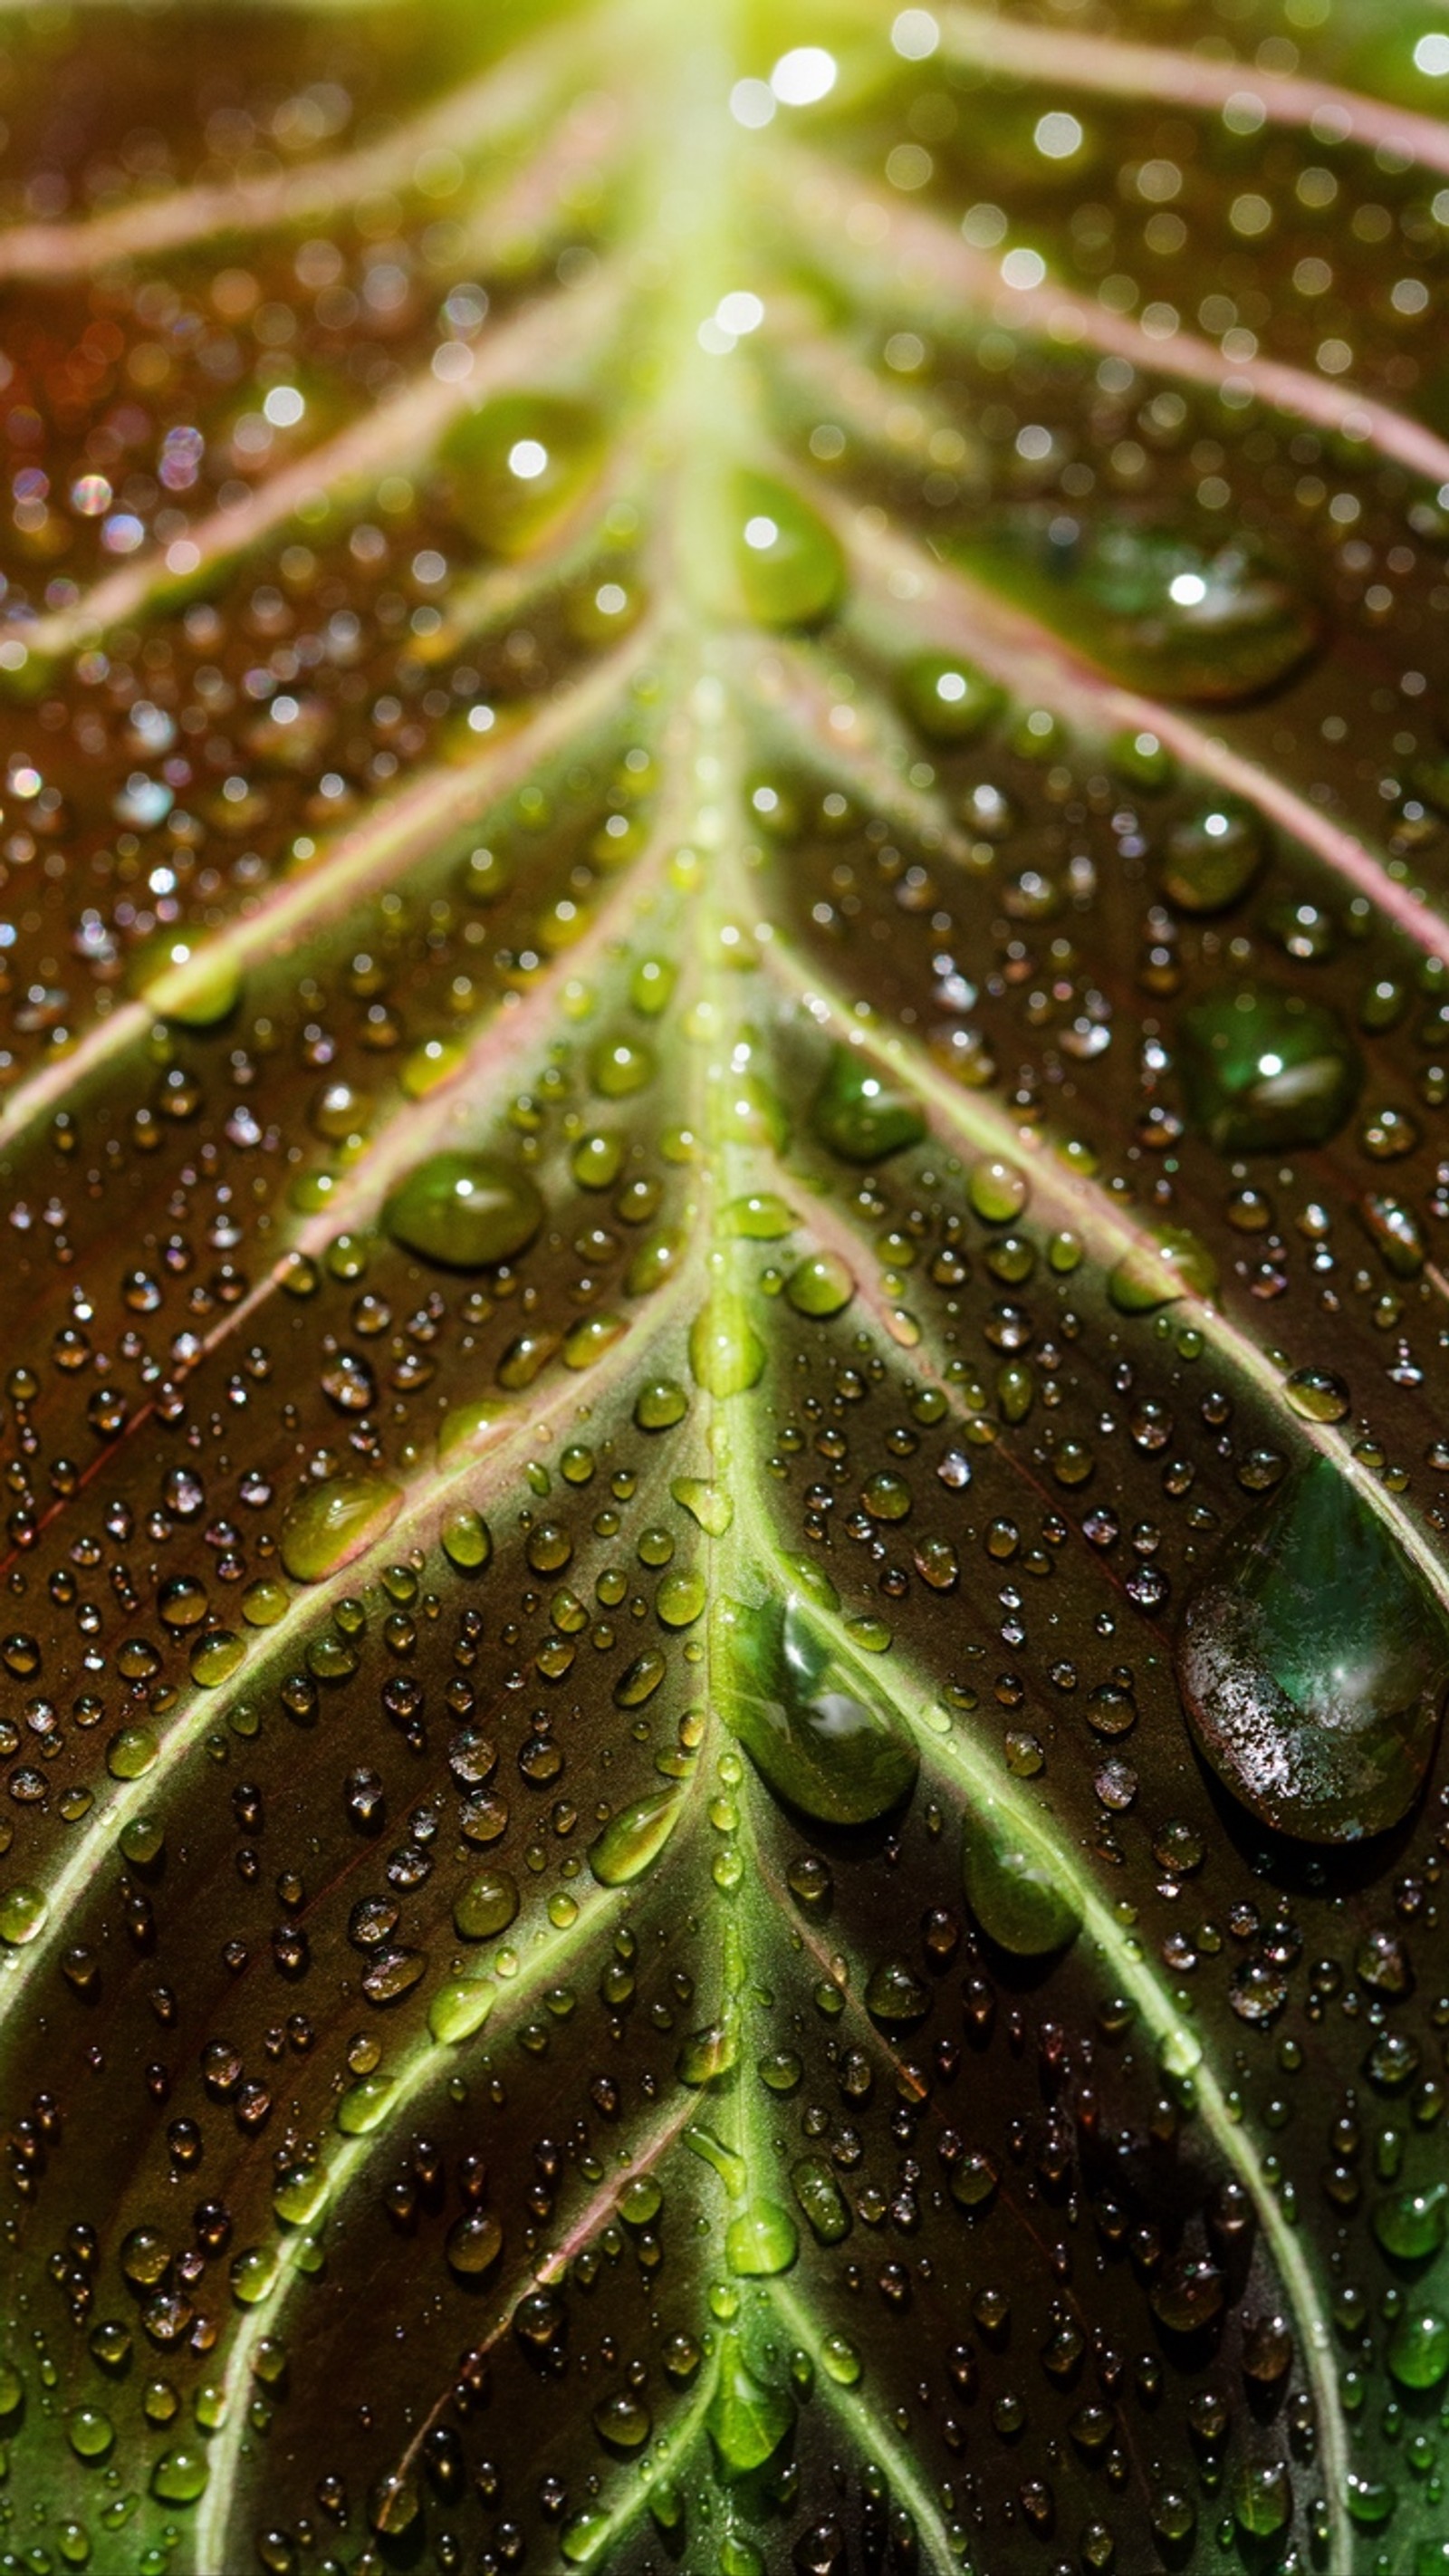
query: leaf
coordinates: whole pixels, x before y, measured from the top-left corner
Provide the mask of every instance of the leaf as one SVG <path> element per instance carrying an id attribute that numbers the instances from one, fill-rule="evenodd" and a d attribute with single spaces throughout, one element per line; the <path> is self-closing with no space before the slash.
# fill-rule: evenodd
<path id="1" fill-rule="evenodd" d="M 868 9 L 284 1 L 135 8 L 6 13 L 5 396 L 12 492 L 0 600 L 6 1524 L 0 2002 L 12 2228 L 0 2368 L 8 2564 L 197 2576 L 400 2568 L 966 2569 L 1442 2566 L 1438 2412 L 1449 2363 L 1439 1885 L 1443 1859 L 1446 877 L 1442 659 L 1449 421 L 1436 351 L 1449 157 L 1438 28 L 1367 3 Z"/>

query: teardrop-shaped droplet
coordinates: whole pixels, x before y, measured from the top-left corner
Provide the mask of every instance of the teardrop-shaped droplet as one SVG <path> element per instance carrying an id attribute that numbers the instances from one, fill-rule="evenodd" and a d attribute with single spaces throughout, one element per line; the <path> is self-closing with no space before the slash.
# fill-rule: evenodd
<path id="1" fill-rule="evenodd" d="M 1123 1314 L 1147 1313 L 1187 1297 L 1211 1300 L 1218 1286 L 1218 1267 L 1207 1245 L 1185 1228 L 1158 1228 L 1151 1239 L 1131 1247 L 1109 1274 L 1108 1289 L 1112 1304 Z"/>
<path id="2" fill-rule="evenodd" d="M 922 1140 L 927 1132 L 924 1117 L 913 1100 L 892 1088 L 876 1064 L 860 1050 L 840 1046 L 834 1050 L 812 1108 L 812 1124 L 819 1138 L 842 1159 L 861 1165 L 875 1164 Z"/>
<path id="3" fill-rule="evenodd" d="M 1303 577 L 1258 537 L 1235 530 L 1216 540 L 1140 520 L 1086 521 L 1056 510 L 993 526 L 985 541 L 967 556 L 1117 679 L 1160 696 L 1209 703 L 1233 703 L 1258 695 L 1285 680 L 1317 646 L 1322 630 L 1322 615 Z"/>
<path id="4" fill-rule="evenodd" d="M 649 1795 L 628 1805 L 611 1818 L 589 1848 L 589 1865 L 596 1879 L 605 1886 L 625 1885 L 642 1876 L 658 1859 L 676 1828 L 681 1810 L 679 1792 L 670 1790 Z"/>
<path id="5" fill-rule="evenodd" d="M 792 1231 L 796 1223 L 794 1213 L 777 1193 L 761 1192 L 739 1197 L 726 1203 L 720 1212 L 719 1231 L 725 1236 L 764 1241 L 778 1240 Z"/>
<path id="6" fill-rule="evenodd" d="M 748 2366 L 740 2336 L 732 2331 L 722 2336 L 714 2386 L 705 2417 L 724 2475 L 740 2477 L 762 2466 L 778 2449 L 794 2425 L 797 2410 L 789 2394 L 765 2385 Z"/>
<path id="7" fill-rule="evenodd" d="M 496 1399 L 482 1399 L 455 1405 L 444 1415 L 437 1434 L 437 1456 L 440 1467 L 454 1468 L 483 1454 L 497 1439 L 510 1414 L 508 1404 Z"/>
<path id="8" fill-rule="evenodd" d="M 851 2228 L 851 2212 L 828 2159 L 820 2155 L 807 2155 L 796 2160 L 791 2167 L 791 2179 L 796 2198 L 814 2234 L 821 2243 L 832 2245 L 843 2240 Z"/>
<path id="9" fill-rule="evenodd" d="M 713 1626 L 713 1663 L 720 1714 L 744 1745 L 771 1789 L 803 1813 L 831 1825 L 860 1824 L 885 1814 L 908 1794 L 917 1778 L 918 1754 L 906 1726 L 873 1688 L 853 1656 L 835 1646 L 804 1596 L 793 1589 L 754 1608 L 729 1599 L 718 1606 Z"/>
<path id="10" fill-rule="evenodd" d="M 1224 1543 L 1187 1607 L 1176 1651 L 1179 1680 L 1198 1748 L 1235 1797 L 1276 1830 L 1310 1842 L 1341 1843 L 1385 1831 L 1413 1804 L 1431 1761 L 1449 1668 L 1449 1625 L 1424 1579 L 1338 1464 L 1325 1456 L 1294 1472 Z"/>
<path id="11" fill-rule="evenodd" d="M 1048 1839 L 1006 1802 L 987 1791 L 973 1797 L 964 1817 L 962 1859 L 964 1892 L 978 1925 L 1000 1948 L 1022 1957 L 1044 1957 L 1064 1947 L 1080 1929 L 1082 1911 L 1062 1876 L 1061 1860 Z"/>
<path id="12" fill-rule="evenodd" d="M 460 1976 L 445 1980 L 435 1993 L 429 2006 L 428 2023 L 431 2036 L 441 2045 L 456 2045 L 473 2036 L 484 2024 L 492 2010 L 498 1990 L 490 1978 Z"/>
<path id="13" fill-rule="evenodd" d="M 157 932 L 133 953 L 127 971 L 127 989 L 162 1018 L 182 1027 L 204 1029 L 217 1025 L 234 1010 L 242 992 L 242 972 L 234 955 L 205 937 L 178 927 Z"/>
<path id="14" fill-rule="evenodd" d="M 597 468 L 601 450 L 599 421 L 591 409 L 551 394 L 522 392 L 501 395 L 457 422 L 442 445 L 441 456 L 455 517 L 490 552 L 511 558 L 524 556 L 543 540 L 581 494 Z"/>
<path id="15" fill-rule="evenodd" d="M 974 740 L 1000 712 L 1005 703 L 1004 692 L 980 670 L 959 656 L 931 652 L 911 662 L 899 677 L 899 696 L 904 709 L 927 739 L 947 745 Z"/>
<path id="16" fill-rule="evenodd" d="M 688 1347 L 691 1369 L 697 1383 L 709 1394 L 721 1400 L 747 1391 L 760 1381 L 766 1361 L 766 1349 L 749 1318 L 743 1299 L 727 1290 L 713 1295 L 691 1324 Z"/>
<path id="17" fill-rule="evenodd" d="M 1222 1153 L 1274 1150 L 1327 1141 L 1342 1126 L 1359 1095 L 1363 1063 L 1343 1023 L 1331 1008 L 1269 987 L 1249 987 L 1219 991 L 1184 1015 L 1181 1030 L 1181 1072 L 1190 1115 Z"/>
<path id="18" fill-rule="evenodd" d="M 1257 877 L 1267 853 L 1268 835 L 1261 818 L 1251 809 L 1219 797 L 1178 818 L 1168 832 L 1160 866 L 1162 889 L 1179 910 L 1202 915 L 1223 912 L 1239 900 Z"/>
<path id="19" fill-rule="evenodd" d="M 392 1238 L 406 1249 L 447 1267 L 468 1270 L 507 1261 L 531 1243 L 545 1217 L 544 1201 L 531 1179 L 518 1169 L 483 1156 L 451 1152 L 431 1157 L 411 1172 L 386 1201 L 382 1219 Z"/>
<path id="20" fill-rule="evenodd" d="M 380 1540 L 402 1507 L 403 1491 L 380 1473 L 360 1473 L 332 1478 L 304 1489 L 285 1514 L 280 1535 L 280 1551 L 285 1571 L 296 1581 L 317 1582 L 338 1570 Z"/>
<path id="21" fill-rule="evenodd" d="M 735 545 L 735 572 L 746 613 L 758 624 L 775 630 L 819 623 L 835 609 L 845 585 L 845 559 L 837 538 L 816 511 L 786 484 L 749 470 L 740 470 L 733 478 L 730 499 Z"/>

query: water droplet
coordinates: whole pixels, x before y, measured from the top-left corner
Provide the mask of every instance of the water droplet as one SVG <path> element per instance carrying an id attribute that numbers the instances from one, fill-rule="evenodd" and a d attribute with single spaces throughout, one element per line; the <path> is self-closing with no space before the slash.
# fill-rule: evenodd
<path id="1" fill-rule="evenodd" d="M 1379 2245 L 1393 2258 L 1404 2261 L 1419 2261 L 1440 2251 L 1449 2237 L 1449 2185 L 1439 2182 L 1422 2191 L 1404 2191 L 1380 2200 L 1372 2213 L 1372 2228 Z"/>
<path id="2" fill-rule="evenodd" d="M 440 1467 L 451 1469 L 482 1455 L 491 1447 L 509 1418 L 509 1407 L 494 1399 L 482 1399 L 455 1405 L 444 1415 L 437 1436 L 437 1456 Z"/>
<path id="3" fill-rule="evenodd" d="M 900 701 L 905 712 L 928 739 L 947 745 L 972 741 L 995 719 L 1005 704 L 1004 692 L 988 677 L 959 656 L 931 653 L 912 661 L 901 674 L 898 685 Z"/>
<path id="4" fill-rule="evenodd" d="M 1344 1381 L 1333 1372 L 1321 1367 L 1309 1366 L 1293 1371 L 1284 1382 L 1284 1392 L 1291 1407 L 1304 1418 L 1322 1423 L 1335 1423 L 1345 1419 L 1352 1408 L 1350 1394 Z"/>
<path id="5" fill-rule="evenodd" d="M 206 1029 L 217 1025 L 235 1009 L 242 990 L 241 970 L 235 959 L 218 945 L 177 926 L 157 932 L 135 951 L 128 965 L 127 988 L 133 996 L 144 1001 L 160 1017 L 182 1027 Z"/>
<path id="6" fill-rule="evenodd" d="M 763 2383 L 748 2366 L 739 2334 L 730 2331 L 722 2337 L 714 2387 L 705 2418 L 725 2476 L 739 2477 L 761 2467 L 783 2443 L 795 2423 L 796 2409 L 790 2396 Z"/>
<path id="7" fill-rule="evenodd" d="M 812 1109 L 812 1125 L 823 1142 L 844 1160 L 861 1165 L 877 1163 L 922 1140 L 927 1132 L 924 1118 L 913 1101 L 890 1087 L 881 1071 L 860 1050 L 842 1047 L 834 1049 Z"/>
<path id="8" fill-rule="evenodd" d="M 1335 1462 L 1322 1457 L 1295 1472 L 1228 1537 L 1188 1606 L 1178 1643 L 1178 1674 L 1194 1735 L 1204 1756 L 1234 1795 L 1271 1827 L 1311 1842 L 1339 1843 L 1387 1830 L 1407 1813 L 1431 1761 L 1449 1664 L 1449 1629 L 1427 1584 Z"/>
<path id="9" fill-rule="evenodd" d="M 400 1488 L 375 1472 L 336 1477 L 304 1489 L 284 1515 L 279 1546 L 285 1571 L 297 1582 L 322 1581 L 378 1542 L 396 1517 L 404 1499 Z"/>
<path id="10" fill-rule="evenodd" d="M 1434 2388 L 1449 2374 L 1449 2316 L 1416 2304 L 1403 2311 L 1393 2325 L 1386 2352 L 1390 2374 L 1400 2386 L 1411 2390 Z"/>
<path id="11" fill-rule="evenodd" d="M 1325 1142 L 1344 1124 L 1360 1091 L 1362 1067 L 1358 1052 L 1337 1014 L 1326 1006 L 1263 986 L 1218 991 L 1185 1015 L 1181 1035 L 1181 1071 L 1190 1115 L 1222 1153 L 1272 1150 Z"/>
<path id="12" fill-rule="evenodd" d="M 1303 582 L 1259 539 L 1236 530 L 1215 542 L 1138 520 L 1083 521 L 1056 512 L 993 528 L 990 538 L 969 556 L 1117 679 L 1163 697 L 1230 704 L 1256 696 L 1286 679 L 1318 644 L 1322 619 Z"/>
<path id="13" fill-rule="evenodd" d="M 44 1928 L 49 1914 L 48 1901 L 42 1890 L 35 1886 L 19 1884 L 5 1890 L 0 1896 L 0 1940 L 12 1947 L 24 1946 L 35 1940 Z"/>
<path id="14" fill-rule="evenodd" d="M 531 1243 L 545 1217 L 544 1202 L 532 1181 L 522 1171 L 478 1155 L 450 1152 L 431 1157 L 411 1172 L 386 1202 L 382 1217 L 389 1234 L 407 1250 L 447 1267 L 468 1270 L 508 1261 Z"/>
<path id="15" fill-rule="evenodd" d="M 1043 1957 L 1065 1946 L 1080 1930 L 1081 1912 L 1063 1877 L 1061 1860 L 1046 1836 L 990 1792 L 978 1792 L 973 1797 L 963 1823 L 963 1884 L 971 1910 L 982 1930 L 1004 1950 L 1023 1957 Z"/>
<path id="16" fill-rule="evenodd" d="M 718 1604 L 712 1627 L 719 1710 L 772 1789 L 803 1813 L 831 1824 L 863 1823 L 886 1813 L 908 1794 L 917 1776 L 918 1758 L 908 1731 L 850 1656 L 835 1647 L 806 1600 L 793 1590 L 751 1608 L 732 1600 Z"/>
<path id="17" fill-rule="evenodd" d="M 455 518 L 487 549 L 510 559 L 526 556 L 542 541 L 578 499 L 595 472 L 601 452 L 600 425 L 591 409 L 562 397 L 533 391 L 500 395 L 454 424 L 440 450 Z"/>
<path id="18" fill-rule="evenodd" d="M 1112 1269 L 1107 1286 L 1112 1304 L 1123 1314 L 1148 1313 L 1189 1296 L 1209 1301 L 1218 1287 L 1218 1266 L 1206 1245 L 1186 1228 L 1164 1227 L 1157 1229 L 1150 1240 L 1134 1245 Z"/>
<path id="19" fill-rule="evenodd" d="M 436 1991 L 429 2007 L 428 2026 L 433 2039 L 443 2045 L 455 2045 L 474 2035 L 485 2023 L 496 1999 L 497 1989 L 490 1979 L 464 1976 L 447 1979 Z"/>
<path id="20" fill-rule="evenodd" d="M 766 1364 L 766 1349 L 749 1318 L 743 1299 L 732 1291 L 717 1290 L 691 1324 L 688 1348 L 691 1369 L 697 1383 L 709 1394 L 721 1400 L 747 1391 L 758 1383 Z"/>
<path id="21" fill-rule="evenodd" d="M 968 1183 L 968 1198 L 974 1213 L 985 1222 L 993 1225 L 1008 1223 L 1024 1211 L 1031 1193 L 1026 1175 L 1009 1164 L 995 1160 L 985 1160 L 973 1166 Z"/>
<path id="22" fill-rule="evenodd" d="M 151 2492 L 157 2499 L 172 2505 L 189 2505 L 198 2501 L 205 2491 L 209 2476 L 209 2465 L 206 2452 L 200 2445 L 184 2443 L 167 2450 L 157 2458 L 151 2473 Z"/>
<path id="23" fill-rule="evenodd" d="M 458 1507 L 447 1514 L 441 1526 L 440 1541 L 448 1561 L 459 1571 L 478 1571 L 487 1566 L 492 1556 L 492 1538 L 487 1524 L 479 1513 L 469 1507 Z"/>
<path id="24" fill-rule="evenodd" d="M 787 2210 L 774 2199 L 758 2198 L 731 2222 L 726 2232 L 725 2248 L 727 2265 L 734 2275 L 746 2277 L 769 2277 L 789 2270 L 798 2255 L 798 2232 Z"/>
<path id="25" fill-rule="evenodd" d="M 200 1687 L 211 1688 L 218 1687 L 240 1668 L 246 1653 L 245 1640 L 226 1628 L 215 1628 L 207 1632 L 192 1645 L 189 1656 L 189 1670 L 192 1678 Z"/>
<path id="26" fill-rule="evenodd" d="M 835 535 L 809 504 L 782 482 L 749 470 L 739 470 L 731 480 L 730 503 L 736 577 L 747 614 L 759 625 L 774 629 L 814 625 L 832 614 L 845 586 L 845 559 Z"/>
<path id="27" fill-rule="evenodd" d="M 88 2405 L 73 2408 L 66 2418 L 66 2433 L 71 2446 L 79 2458 L 89 2461 L 103 2459 L 111 2449 L 115 2436 L 111 2419 L 101 2410 Z"/>
<path id="28" fill-rule="evenodd" d="M 791 2182 L 799 2205 L 817 2239 L 826 2246 L 838 2243 L 850 2232 L 852 2221 L 848 2206 L 827 2158 L 817 2155 L 807 2155 L 797 2159 L 791 2166 Z"/>
<path id="29" fill-rule="evenodd" d="M 461 1937 L 470 1940 L 481 1940 L 503 1932 L 517 1916 L 520 1900 L 517 1882 L 508 1872 L 496 1868 L 478 1872 L 455 1897 L 453 1912 L 455 1928 Z"/>
<path id="30" fill-rule="evenodd" d="M 844 1262 L 835 1254 L 816 1254 L 803 1259 L 786 1279 L 785 1294 L 790 1305 L 799 1313 L 814 1318 L 828 1318 L 842 1311 L 854 1295 L 854 1280 Z"/>
<path id="31" fill-rule="evenodd" d="M 669 1790 L 645 1796 L 620 1810 L 606 1825 L 590 1846 L 588 1858 L 594 1877 L 605 1886 L 625 1885 L 642 1876 L 659 1859 L 679 1820 L 681 1809 L 678 1791 Z"/>
<path id="32" fill-rule="evenodd" d="M 472 2282 L 490 2271 L 501 2255 L 504 2231 L 495 2215 L 487 2210 L 469 2209 L 453 2221 L 445 2240 L 444 2253 L 449 2270 L 459 2279 Z"/>
<path id="33" fill-rule="evenodd" d="M 1159 872 L 1164 893 L 1181 910 L 1194 914 L 1212 914 L 1231 908 L 1252 885 L 1267 854 L 1268 838 L 1265 826 L 1252 808 L 1214 799 L 1180 818 L 1168 832 Z"/>
<path id="34" fill-rule="evenodd" d="M 722 1236 L 767 1241 L 778 1240 L 792 1231 L 797 1221 L 793 1212 L 784 1200 L 774 1193 L 760 1192 L 732 1199 L 720 1210 L 719 1229 Z"/>

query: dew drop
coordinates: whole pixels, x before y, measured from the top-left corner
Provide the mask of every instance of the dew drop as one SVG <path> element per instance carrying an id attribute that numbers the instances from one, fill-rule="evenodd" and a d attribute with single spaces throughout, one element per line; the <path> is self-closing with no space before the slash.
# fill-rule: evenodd
<path id="1" fill-rule="evenodd" d="M 402 1491 L 385 1477 L 370 1472 L 333 1478 L 304 1489 L 285 1514 L 279 1539 L 284 1570 L 297 1582 L 318 1582 L 340 1569 L 375 1544 L 390 1527 L 403 1503 Z"/>
<path id="2" fill-rule="evenodd" d="M 1061 1864 L 1047 1837 L 990 1792 L 975 1793 L 963 1824 L 962 1866 L 965 1893 L 979 1927 L 1001 1948 L 1020 1957 L 1046 1957 L 1074 1939 L 1082 1920 L 1080 1909 L 1063 1878 Z"/>
<path id="3" fill-rule="evenodd" d="M 479 1155 L 451 1152 L 433 1156 L 411 1172 L 385 1203 L 383 1220 L 388 1232 L 403 1248 L 446 1267 L 469 1271 L 510 1260 L 532 1241 L 544 1219 L 544 1202 L 532 1181 L 521 1171 Z"/>
<path id="4" fill-rule="evenodd" d="M 1191 1118 L 1222 1153 L 1265 1151 L 1325 1142 L 1337 1132 L 1352 1110 L 1362 1082 L 1359 1054 L 1337 1014 L 1326 1006 L 1263 986 L 1216 992 L 1185 1015 L 1181 1033 L 1182 1079 Z"/>
<path id="5" fill-rule="evenodd" d="M 645 1796 L 620 1810 L 605 1826 L 589 1848 L 589 1865 L 596 1879 L 605 1886 L 625 1885 L 644 1875 L 658 1860 L 679 1822 L 681 1807 L 678 1791 L 670 1790 Z"/>
<path id="6" fill-rule="evenodd" d="M 1308 1842 L 1339 1843 L 1386 1831 L 1412 1806 L 1432 1757 L 1449 1665 L 1449 1627 L 1423 1579 L 1336 1462 L 1320 1457 L 1292 1474 L 1226 1539 L 1187 1608 L 1177 1645 L 1178 1674 L 1192 1730 L 1201 1752 L 1232 1793 L 1268 1826 Z"/>
<path id="7" fill-rule="evenodd" d="M 909 1793 L 917 1777 L 918 1755 L 905 1725 L 880 1697 L 852 1656 L 835 1647 L 806 1599 L 792 1589 L 753 1608 L 729 1599 L 717 1605 L 711 1629 L 720 1713 L 775 1793 L 806 1815 L 831 1824 L 860 1824 L 885 1814 Z"/>
<path id="8" fill-rule="evenodd" d="M 780 481 L 743 469 L 733 476 L 729 500 L 736 577 L 747 616 L 770 630 L 809 627 L 828 617 L 837 606 L 845 585 L 845 558 L 837 540 L 822 518 L 796 493 Z"/>
<path id="9" fill-rule="evenodd" d="M 925 1120 L 913 1101 L 893 1089 L 876 1066 L 858 1050 L 842 1047 L 834 1049 L 812 1107 L 812 1126 L 822 1141 L 845 1161 L 863 1165 L 878 1163 L 925 1138 Z"/>
<path id="10" fill-rule="evenodd" d="M 230 1015 L 240 999 L 243 981 L 238 963 L 221 947 L 177 927 L 157 932 L 134 952 L 127 971 L 127 989 L 159 1015 L 178 1026 L 200 1030 L 214 1027 Z"/>
<path id="11" fill-rule="evenodd" d="M 562 397 L 538 392 L 499 395 L 456 423 L 441 446 L 441 459 L 455 517 L 488 551 L 511 559 L 528 555 L 543 540 L 579 498 L 595 472 L 601 452 L 600 424 L 591 409 Z"/>

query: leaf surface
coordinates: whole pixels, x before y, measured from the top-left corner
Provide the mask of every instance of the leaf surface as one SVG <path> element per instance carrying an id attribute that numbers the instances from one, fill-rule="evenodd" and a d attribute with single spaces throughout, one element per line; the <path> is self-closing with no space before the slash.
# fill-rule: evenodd
<path id="1" fill-rule="evenodd" d="M 199 2576 L 515 2568 L 1083 2571 L 1441 2568 L 1440 2390 L 1449 2373 L 1439 1926 L 1449 1582 L 1443 1543 L 1449 771 L 1440 732 L 1449 424 L 1440 362 L 1449 43 L 1422 12 L 1355 5 L 975 9 L 617 5 L 111 7 L 5 13 L 5 398 L 12 495 L 0 606 L 0 1199 L 8 1225 L 0 2050 L 12 2189 L 1 2378 L 6 2567 Z"/>

